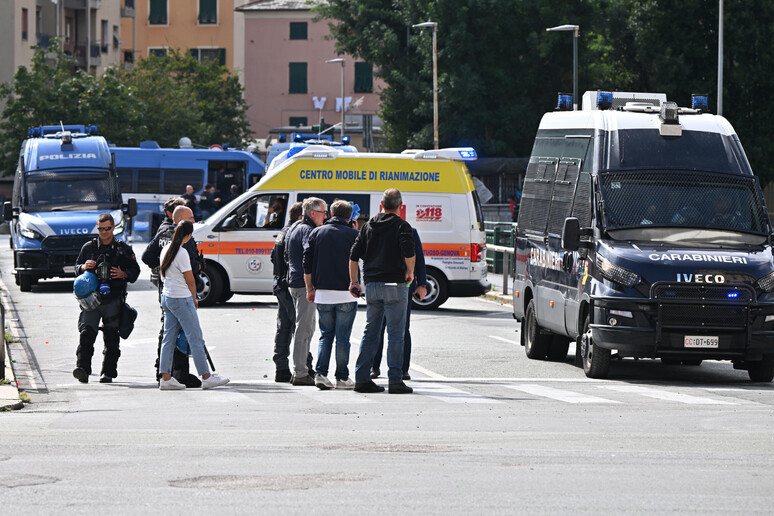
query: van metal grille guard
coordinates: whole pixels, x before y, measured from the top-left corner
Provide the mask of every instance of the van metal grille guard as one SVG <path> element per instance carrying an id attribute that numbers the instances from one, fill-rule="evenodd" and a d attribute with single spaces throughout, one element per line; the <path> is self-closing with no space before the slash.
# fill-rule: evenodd
<path id="1" fill-rule="evenodd" d="M 604 205 L 605 229 L 671 227 L 709 229 L 747 232 L 761 234 L 767 234 L 766 215 L 759 189 L 753 177 L 694 171 L 637 171 L 625 172 L 618 171 L 600 173 L 599 184 Z"/>
<path id="2" fill-rule="evenodd" d="M 91 234 L 87 235 L 77 235 L 55 236 L 48 236 L 43 239 L 41 245 L 41 250 L 54 251 L 70 251 L 74 250 L 79 252 L 85 243 L 95 238 L 95 235 Z"/>
<path id="3" fill-rule="evenodd" d="M 746 284 L 725 284 L 721 286 L 693 285 L 678 285 L 666 283 L 655 283 L 652 288 L 652 298 L 658 301 L 658 320 L 661 327 L 711 328 L 743 328 L 748 325 L 750 304 L 756 302 L 755 292 Z"/>

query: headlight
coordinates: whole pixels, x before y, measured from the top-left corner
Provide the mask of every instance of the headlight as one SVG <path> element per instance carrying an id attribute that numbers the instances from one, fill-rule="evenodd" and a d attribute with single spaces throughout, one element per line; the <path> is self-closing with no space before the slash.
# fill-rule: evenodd
<path id="1" fill-rule="evenodd" d="M 769 293 L 774 291 L 774 272 L 772 272 L 758 279 L 758 284 L 761 289 L 765 292 Z"/>
<path id="2" fill-rule="evenodd" d="M 117 224 L 116 224 L 114 229 L 113 232 L 114 236 L 120 235 L 120 234 L 124 232 L 125 228 L 125 218 L 122 217 L 121 221 Z"/>
<path id="3" fill-rule="evenodd" d="M 612 263 L 602 256 L 598 254 L 596 258 L 596 265 L 603 277 L 627 287 L 632 287 L 640 282 L 640 276 L 626 269 Z"/>
<path id="4" fill-rule="evenodd" d="M 29 227 L 24 225 L 19 225 L 19 232 L 24 238 L 36 240 L 42 240 L 44 236 L 33 229 Z"/>

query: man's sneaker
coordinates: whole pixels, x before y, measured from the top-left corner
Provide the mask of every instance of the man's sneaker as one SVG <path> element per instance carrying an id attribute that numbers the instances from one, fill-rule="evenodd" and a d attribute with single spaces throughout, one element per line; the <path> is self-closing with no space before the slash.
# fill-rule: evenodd
<path id="1" fill-rule="evenodd" d="M 325 376 L 317 375 L 314 381 L 316 387 L 321 390 L 328 390 L 333 388 L 333 385 L 329 379 Z"/>
<path id="2" fill-rule="evenodd" d="M 99 381 L 101 383 L 112 383 L 112 378 L 104 374 L 102 374 Z"/>
<path id="3" fill-rule="evenodd" d="M 89 375 L 84 369 L 80 367 L 76 367 L 73 371 L 73 376 L 81 383 L 88 383 Z"/>
<path id="4" fill-rule="evenodd" d="M 315 380 L 312 376 L 308 375 L 302 377 L 298 377 L 294 375 L 292 381 L 291 379 L 291 384 L 295 386 L 315 386 Z"/>
<path id="5" fill-rule="evenodd" d="M 185 385 L 181 384 L 178 380 L 172 377 L 168 380 L 160 380 L 159 385 L 159 390 L 182 390 L 186 389 Z"/>
<path id="6" fill-rule="evenodd" d="M 336 385 L 336 389 L 341 389 L 350 390 L 354 389 L 355 383 L 349 378 L 342 380 L 337 380 Z"/>
<path id="7" fill-rule="evenodd" d="M 274 381 L 278 383 L 287 383 L 291 382 L 292 378 L 292 373 L 288 370 L 279 370 L 275 372 L 275 377 Z"/>
<path id="8" fill-rule="evenodd" d="M 375 393 L 384 392 L 385 388 L 376 384 L 372 380 L 367 382 L 363 382 L 355 383 L 354 388 L 354 392 L 367 393 Z"/>
<path id="9" fill-rule="evenodd" d="M 220 386 L 228 384 L 230 381 L 230 379 L 226 377 L 220 377 L 215 374 L 211 374 L 208 378 L 202 380 L 201 389 L 209 389 Z"/>
<path id="10" fill-rule="evenodd" d="M 371 378 L 374 379 L 378 378 L 380 375 L 380 370 L 377 366 L 377 368 L 372 368 L 370 375 Z"/>
<path id="11" fill-rule="evenodd" d="M 402 382 L 398 382 L 394 383 L 390 383 L 387 391 L 391 394 L 406 394 L 413 393 L 413 389 Z"/>

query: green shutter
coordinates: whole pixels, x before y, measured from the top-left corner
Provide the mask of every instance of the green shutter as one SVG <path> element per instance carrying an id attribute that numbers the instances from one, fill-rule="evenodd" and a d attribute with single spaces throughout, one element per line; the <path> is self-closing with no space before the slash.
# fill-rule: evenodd
<path id="1" fill-rule="evenodd" d="M 373 91 L 373 68 L 371 64 L 363 62 L 355 62 L 355 73 L 354 92 L 359 93 L 369 93 Z"/>
<path id="2" fill-rule="evenodd" d="M 199 14 L 198 18 L 199 24 L 217 24 L 217 0 L 199 0 Z"/>
<path id="3" fill-rule="evenodd" d="M 308 29 L 307 22 L 290 22 L 290 40 L 304 40 L 308 39 Z"/>
<path id="4" fill-rule="evenodd" d="M 289 93 L 307 94 L 307 63 L 289 63 Z"/>
<path id="5" fill-rule="evenodd" d="M 164 25 L 168 23 L 167 12 L 167 0 L 150 0 L 150 4 L 149 21 L 150 24 L 159 24 Z"/>
<path id="6" fill-rule="evenodd" d="M 308 121 L 307 117 L 289 117 L 289 125 L 293 127 L 302 126 L 306 126 L 308 125 Z"/>
<path id="7" fill-rule="evenodd" d="M 226 66 L 226 49 L 220 48 L 222 49 L 218 49 L 219 59 L 219 64 L 222 66 Z"/>

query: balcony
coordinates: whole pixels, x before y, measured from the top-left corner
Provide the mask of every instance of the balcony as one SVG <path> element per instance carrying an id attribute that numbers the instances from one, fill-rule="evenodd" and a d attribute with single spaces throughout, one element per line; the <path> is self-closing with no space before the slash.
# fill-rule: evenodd
<path id="1" fill-rule="evenodd" d="M 82 10 L 86 9 L 87 4 L 93 9 L 100 9 L 101 7 L 102 0 L 63 0 L 63 5 L 65 9 Z"/>
<path id="2" fill-rule="evenodd" d="M 136 17 L 136 13 L 134 7 L 130 7 L 126 6 L 128 7 L 122 7 L 121 10 L 121 17 L 124 18 L 134 18 Z"/>

